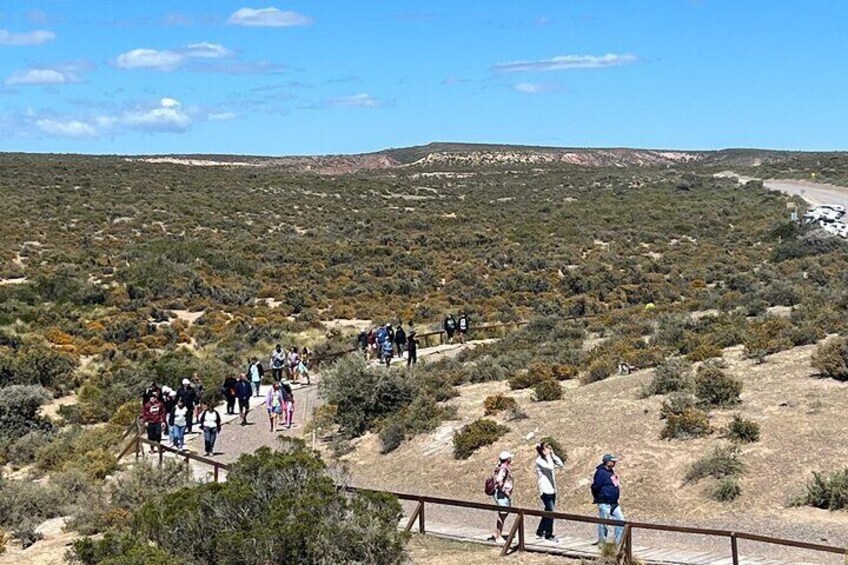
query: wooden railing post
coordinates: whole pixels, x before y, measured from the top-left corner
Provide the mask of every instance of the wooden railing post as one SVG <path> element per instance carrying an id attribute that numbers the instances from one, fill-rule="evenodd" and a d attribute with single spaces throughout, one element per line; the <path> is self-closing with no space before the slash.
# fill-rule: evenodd
<path id="1" fill-rule="evenodd" d="M 425 506 L 423 501 L 420 502 L 419 523 L 418 521 L 419 527 L 419 533 L 424 535 L 425 531 Z"/>
<path id="2" fill-rule="evenodd" d="M 739 565 L 738 545 L 737 541 L 737 537 L 734 531 L 730 536 L 731 542 L 732 561 L 733 565 Z"/>
<path id="3" fill-rule="evenodd" d="M 158 467 L 161 469 L 163 466 L 164 455 L 164 451 L 160 444 L 160 446 L 157 451 L 158 451 Z"/>
<path id="4" fill-rule="evenodd" d="M 518 532 L 518 551 L 525 551 L 525 537 L 524 516 L 524 512 L 520 512 L 518 517 L 520 524 Z"/>
<path id="5" fill-rule="evenodd" d="M 623 534 L 617 557 L 617 565 L 633 565 L 632 544 L 632 530 L 630 524 L 625 524 Z"/>
<path id="6" fill-rule="evenodd" d="M 138 460 L 140 456 L 140 453 L 142 449 L 141 436 L 137 435 L 134 441 L 135 447 L 135 459 Z"/>
<path id="7" fill-rule="evenodd" d="M 506 556 L 509 552 L 512 542 L 520 528 L 521 528 L 523 532 L 523 514 L 519 512 L 517 514 L 512 527 L 508 536 L 502 548 L 500 556 Z"/>
<path id="8" fill-rule="evenodd" d="M 218 466 L 217 464 L 213 466 L 213 474 L 214 482 L 217 483 L 219 482 L 219 464 Z"/>
<path id="9" fill-rule="evenodd" d="M 419 520 L 419 529 L 421 529 L 421 526 L 419 517 L 422 512 L 423 508 L 423 502 L 419 500 L 415 509 L 411 515 L 404 530 L 407 532 L 411 531 L 412 527 L 416 520 Z"/>

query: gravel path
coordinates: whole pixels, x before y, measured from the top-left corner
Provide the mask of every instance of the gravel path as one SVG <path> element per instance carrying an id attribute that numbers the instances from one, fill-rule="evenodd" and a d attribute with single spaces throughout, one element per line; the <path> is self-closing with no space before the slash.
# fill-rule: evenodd
<path id="1" fill-rule="evenodd" d="M 763 186 L 768 189 L 783 192 L 788 194 L 800 196 L 809 203 L 814 205 L 829 204 L 839 204 L 848 207 L 848 187 L 843 187 L 822 183 L 814 183 L 809 181 L 785 179 L 770 179 L 763 181 Z"/>

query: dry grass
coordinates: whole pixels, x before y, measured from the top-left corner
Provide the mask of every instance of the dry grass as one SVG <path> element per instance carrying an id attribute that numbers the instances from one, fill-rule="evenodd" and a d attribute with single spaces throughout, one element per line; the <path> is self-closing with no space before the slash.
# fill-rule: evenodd
<path id="1" fill-rule="evenodd" d="M 478 544 L 458 542 L 430 536 L 414 535 L 408 545 L 411 564 L 422 564 L 429 563 L 443 565 L 485 565 L 496 562 L 519 565 L 576 565 L 582 561 L 535 553 L 515 553 L 505 558 L 500 558 L 500 548 Z"/>
<path id="2" fill-rule="evenodd" d="M 459 408 L 460 421 L 448 422 L 433 433 L 415 438 L 387 456 L 380 455 L 377 438 L 368 435 L 358 442 L 357 450 L 345 458 L 358 484 L 483 501 L 482 485 L 500 450 L 507 449 L 515 453 L 513 468 L 516 481 L 515 504 L 534 507 L 538 505 L 534 468 L 534 442 L 548 434 L 558 439 L 569 454 L 568 464 L 558 475 L 559 509 L 593 515 L 588 485 L 602 453 L 609 452 L 620 454 L 619 470 L 623 486 L 622 504 L 628 517 L 665 522 L 684 521 L 753 530 L 767 529 L 787 537 L 798 537 L 819 527 L 845 525 L 845 516 L 808 509 L 787 507 L 788 498 L 801 491 L 813 471 L 829 468 L 829 462 L 848 459 L 848 443 L 844 442 L 845 414 L 848 409 L 848 384 L 816 378 L 809 359 L 815 346 L 805 346 L 770 356 L 763 366 L 743 359 L 741 347 L 725 350 L 729 374 L 743 380 L 742 405 L 726 410 L 713 410 L 712 421 L 716 427 L 724 426 L 736 412 L 761 424 L 761 442 L 743 447 L 742 456 L 748 471 L 740 480 L 742 495 L 732 503 L 721 503 L 704 496 L 701 488 L 681 485 L 687 469 L 702 453 L 720 441 L 718 435 L 700 439 L 669 441 L 660 440 L 662 422 L 658 417 L 662 397 L 640 398 L 640 390 L 653 376 L 649 370 L 580 387 L 573 382 L 561 401 L 542 403 L 532 401 L 530 390 L 512 393 L 530 418 L 508 423 L 512 431 L 494 445 L 480 450 L 466 460 L 456 461 L 451 458 L 451 433 L 466 423 L 483 416 L 483 400 L 490 395 L 509 392 L 506 382 L 461 386 L 461 396 L 450 401 Z M 828 541 L 846 536 L 836 533 Z"/>

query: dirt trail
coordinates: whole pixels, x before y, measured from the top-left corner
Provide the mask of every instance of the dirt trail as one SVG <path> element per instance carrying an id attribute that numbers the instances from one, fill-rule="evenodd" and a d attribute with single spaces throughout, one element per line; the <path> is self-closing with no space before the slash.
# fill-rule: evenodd
<path id="1" fill-rule="evenodd" d="M 822 183 L 816 183 L 809 181 L 785 179 L 770 179 L 763 181 L 763 186 L 768 189 L 782 192 L 788 194 L 800 196 L 809 203 L 814 205 L 829 204 L 839 204 L 848 207 L 848 187 L 844 187 Z"/>

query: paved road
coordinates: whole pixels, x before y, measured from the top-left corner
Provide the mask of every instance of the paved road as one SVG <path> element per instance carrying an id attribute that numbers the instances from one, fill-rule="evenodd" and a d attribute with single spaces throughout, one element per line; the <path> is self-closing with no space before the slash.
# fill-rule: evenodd
<path id="1" fill-rule="evenodd" d="M 768 189 L 782 192 L 788 194 L 800 196 L 812 205 L 831 204 L 839 204 L 848 208 L 848 187 L 843 187 L 821 183 L 814 183 L 809 181 L 785 179 L 771 179 L 763 181 L 763 186 Z"/>

